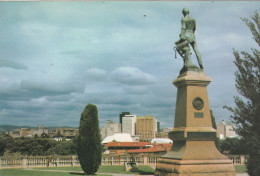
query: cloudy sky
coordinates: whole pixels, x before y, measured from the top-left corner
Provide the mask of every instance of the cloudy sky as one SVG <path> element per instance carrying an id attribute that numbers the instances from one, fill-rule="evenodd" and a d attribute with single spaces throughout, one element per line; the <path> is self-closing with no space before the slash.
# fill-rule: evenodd
<path id="1" fill-rule="evenodd" d="M 101 2 L 65 2 L 0 2 L 0 110 L 0 124 L 39 126 L 37 125 L 56 126 L 68 125 L 78 127 L 81 112 L 88 103 L 97 104 L 101 126 L 108 120 L 118 121 L 120 112 L 128 111 L 139 116 L 153 115 L 165 127 L 173 127 L 177 89 L 172 82 L 178 75 L 183 63 L 181 58 L 174 59 L 174 42 L 178 40 L 181 28 L 182 9 L 186 6 L 190 11 L 190 15 L 197 20 L 197 29 L 196 34 L 198 46 L 202 56 L 206 74 L 212 78 L 212 82 L 208 87 L 210 105 L 218 122 L 224 119 L 229 120 L 231 114 L 221 107 L 225 105 L 234 106 L 233 96 L 237 95 L 234 78 L 235 67 L 233 63 L 234 59 L 232 48 L 249 51 L 251 47 L 256 47 L 248 27 L 241 21 L 240 17 L 250 17 L 260 6 L 260 2 L 218 2 L 214 1 L 200 2 L 147 1 L 141 2 L 132 1 L 128 2 L 111 2 L 107 1 Z M 198 64 L 193 53 L 193 63 Z"/>

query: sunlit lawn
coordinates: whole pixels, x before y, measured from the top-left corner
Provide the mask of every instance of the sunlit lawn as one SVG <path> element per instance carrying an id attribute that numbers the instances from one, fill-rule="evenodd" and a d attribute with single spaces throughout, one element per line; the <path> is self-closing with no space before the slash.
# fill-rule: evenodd
<path id="1" fill-rule="evenodd" d="M 243 173 L 247 172 L 247 170 L 246 165 L 235 165 L 235 169 L 237 173 Z"/>
<path id="2" fill-rule="evenodd" d="M 35 170 L 17 169 L 2 169 L 4 170 L 0 170 L 0 175 L 3 176 L 68 176 L 79 175 L 83 175 L 83 173 L 77 172 L 79 173 L 67 172 L 49 171 L 39 170 Z M 97 176 L 110 176 L 112 175 L 104 174 L 97 174 Z"/>
<path id="3" fill-rule="evenodd" d="M 136 172 L 125 171 L 124 166 L 120 165 L 116 166 L 100 166 L 98 170 L 98 173 L 116 173 L 133 174 L 138 174 L 142 173 L 153 174 L 154 170 L 154 169 L 149 166 L 143 165 L 139 165 L 138 167 L 138 171 Z M 55 170 L 72 171 L 82 171 L 81 167 L 52 167 L 48 168 L 40 168 L 38 169 L 45 170 Z"/>
<path id="4" fill-rule="evenodd" d="M 21 176 L 68 176 L 79 175 L 83 175 L 83 173 L 81 167 L 51 167 L 47 168 L 41 168 L 25 169 L 6 169 L 0 170 L 0 176 L 16 176 L 14 175 Z M 124 170 L 124 166 L 100 166 L 99 170 L 98 171 L 97 176 L 111 176 L 108 174 L 98 174 L 101 173 L 117 173 L 132 174 L 149 175 L 147 174 L 153 175 L 154 171 L 154 169 L 149 166 L 141 165 L 140 165 L 137 172 L 133 172 L 127 171 Z"/>
<path id="5" fill-rule="evenodd" d="M 35 168 L 31 170 L 29 169 L 4 169 L 0 170 L 0 176 L 68 176 L 79 175 L 83 175 L 83 173 L 81 167 L 51 167 L 47 168 Z M 101 173 L 115 173 L 130 174 L 149 175 L 153 175 L 154 171 L 154 169 L 149 166 L 141 165 L 138 166 L 138 171 L 136 172 L 125 171 L 123 166 L 100 166 L 100 167 L 96 176 L 112 176 L 108 174 L 98 174 Z M 239 173 L 243 173 L 247 171 L 246 166 L 247 165 L 235 165 L 236 172 Z"/>

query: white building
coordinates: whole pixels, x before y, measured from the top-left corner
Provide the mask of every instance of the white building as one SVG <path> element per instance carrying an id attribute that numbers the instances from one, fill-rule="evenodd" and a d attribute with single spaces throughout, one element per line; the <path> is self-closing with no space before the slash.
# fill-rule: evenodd
<path id="1" fill-rule="evenodd" d="M 230 138 L 237 137 L 238 137 L 238 136 L 235 131 L 234 126 L 233 126 L 230 124 L 226 124 L 224 120 L 221 121 L 221 122 L 217 124 L 217 131 L 220 139 Z"/>
<path id="2" fill-rule="evenodd" d="M 100 143 L 105 144 L 116 141 L 117 142 L 133 142 L 133 140 L 130 135 L 131 134 L 125 133 L 116 133 L 110 136 L 108 136 Z"/>
<path id="3" fill-rule="evenodd" d="M 131 135 L 132 136 L 136 135 L 135 134 L 136 117 L 136 116 L 137 115 L 124 115 L 126 116 L 122 117 L 122 133 L 127 133 Z"/>
<path id="4" fill-rule="evenodd" d="M 226 125 L 226 137 L 233 138 L 234 137 L 238 137 L 238 136 L 235 131 L 234 127 L 231 125 Z"/>
<path id="5" fill-rule="evenodd" d="M 116 133 L 121 133 L 121 124 L 111 121 L 108 121 L 105 125 L 101 130 L 102 139 L 103 139 L 108 136 L 111 136 Z"/>
<path id="6" fill-rule="evenodd" d="M 166 138 L 155 138 L 153 139 L 152 139 L 151 143 L 164 143 L 169 144 L 174 142 L 170 139 Z"/>

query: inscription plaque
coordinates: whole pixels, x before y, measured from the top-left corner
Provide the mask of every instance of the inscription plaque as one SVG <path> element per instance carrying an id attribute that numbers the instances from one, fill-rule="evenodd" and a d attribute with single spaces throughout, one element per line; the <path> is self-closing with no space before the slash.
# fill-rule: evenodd
<path id="1" fill-rule="evenodd" d="M 197 118 L 204 118 L 204 113 L 202 112 L 194 112 L 194 117 Z"/>

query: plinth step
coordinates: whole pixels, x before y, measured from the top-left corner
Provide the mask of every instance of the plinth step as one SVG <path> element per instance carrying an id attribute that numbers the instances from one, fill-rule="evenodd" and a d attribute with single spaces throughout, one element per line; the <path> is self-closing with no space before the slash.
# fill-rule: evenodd
<path id="1" fill-rule="evenodd" d="M 155 175 L 158 176 L 235 176 L 236 174 L 232 161 L 228 160 L 185 160 L 165 159 L 163 158 L 158 161 L 156 168 Z"/>

